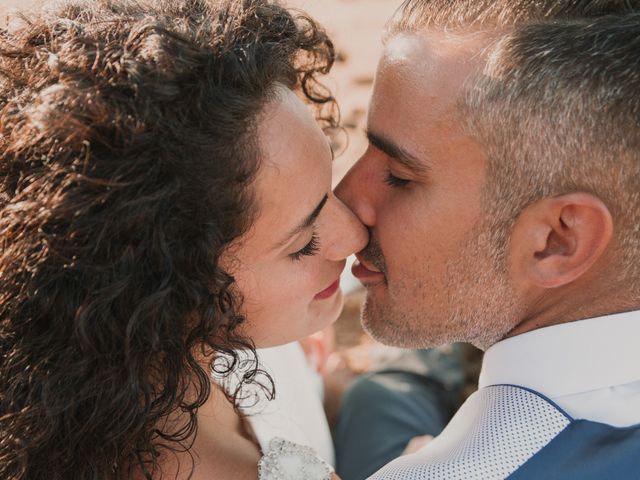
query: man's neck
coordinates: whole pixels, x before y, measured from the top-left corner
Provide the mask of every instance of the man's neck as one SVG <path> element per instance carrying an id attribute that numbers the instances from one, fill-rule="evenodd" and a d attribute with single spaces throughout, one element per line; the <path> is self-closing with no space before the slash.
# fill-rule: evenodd
<path id="1" fill-rule="evenodd" d="M 606 289 L 590 289 L 579 286 L 572 286 L 568 288 L 552 292 L 547 292 L 535 299 L 529 311 L 522 319 L 504 338 L 511 337 L 542 328 L 565 323 L 640 309 L 640 303 L 636 297 L 632 299 L 630 295 L 626 298 L 621 295 L 620 291 L 612 288 Z"/>

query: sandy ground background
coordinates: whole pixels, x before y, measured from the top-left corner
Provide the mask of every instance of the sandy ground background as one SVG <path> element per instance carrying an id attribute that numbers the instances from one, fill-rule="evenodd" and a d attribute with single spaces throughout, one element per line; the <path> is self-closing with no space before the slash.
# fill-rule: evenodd
<path id="1" fill-rule="evenodd" d="M 334 164 L 334 182 L 337 183 L 348 169 L 366 149 L 366 140 L 363 132 L 366 124 L 366 114 L 373 83 L 376 66 L 382 47 L 382 32 L 386 22 L 401 3 L 401 0 L 284 0 L 290 7 L 306 11 L 326 28 L 334 42 L 338 53 L 338 60 L 325 82 L 337 97 L 340 107 L 343 126 L 347 134 L 343 147 Z M 370 344 L 371 340 L 361 330 L 359 320 L 360 305 L 363 299 L 363 291 L 357 290 L 346 296 L 345 307 L 343 314 L 336 324 L 337 348 L 341 350 L 364 344 Z M 44 2 L 41 0 L 0 0 L 0 25 L 4 24 L 12 11 L 36 8 Z"/>

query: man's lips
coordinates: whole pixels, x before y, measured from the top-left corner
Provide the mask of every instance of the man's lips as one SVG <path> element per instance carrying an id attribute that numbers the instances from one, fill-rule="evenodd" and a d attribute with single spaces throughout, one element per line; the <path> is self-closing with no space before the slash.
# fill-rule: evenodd
<path id="1" fill-rule="evenodd" d="M 352 272 L 354 276 L 364 283 L 379 282 L 384 280 L 384 274 L 377 269 L 372 265 L 357 254 L 356 256 L 357 260 L 352 267 Z"/>

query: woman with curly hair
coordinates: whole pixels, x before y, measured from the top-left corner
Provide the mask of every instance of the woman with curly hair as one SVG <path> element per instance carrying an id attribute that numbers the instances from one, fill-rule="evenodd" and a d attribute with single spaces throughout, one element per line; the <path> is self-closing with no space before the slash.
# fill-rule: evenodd
<path id="1" fill-rule="evenodd" d="M 271 393 L 272 386 L 255 359 L 255 348 L 287 343 L 317 331 L 336 319 L 342 304 L 338 280 L 347 256 L 367 244 L 367 232 L 331 192 L 331 151 L 325 136 L 303 101 L 314 106 L 321 127 L 336 127 L 335 101 L 316 78 L 330 70 L 335 52 L 325 33 L 309 18 L 289 12 L 273 0 L 180 0 L 147 2 L 97 0 L 66 3 L 21 19 L 0 33 L 0 478 L 33 480 L 155 478 L 232 479 L 279 478 L 278 466 L 288 462 L 291 478 L 329 479 L 330 470 L 309 451 L 285 442 L 260 449 L 239 409 L 247 387 L 261 385 Z M 252 357 L 251 368 L 243 368 L 237 388 L 224 390 L 212 382 L 211 370 L 223 378 L 239 371 L 239 351 Z"/>

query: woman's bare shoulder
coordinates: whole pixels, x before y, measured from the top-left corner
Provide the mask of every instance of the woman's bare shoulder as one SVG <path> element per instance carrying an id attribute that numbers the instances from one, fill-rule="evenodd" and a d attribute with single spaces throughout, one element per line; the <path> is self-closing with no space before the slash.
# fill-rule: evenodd
<path id="1" fill-rule="evenodd" d="M 162 473 L 162 478 L 170 478 L 178 480 L 213 480 L 221 478 L 231 480 L 256 480 L 258 476 L 258 463 L 260 459 L 260 452 L 253 444 L 235 441 L 232 437 L 229 442 L 205 445 L 200 444 L 188 451 L 178 452 L 163 452 L 163 458 L 160 465 Z M 144 480 L 144 475 L 133 475 L 133 480 Z"/>

